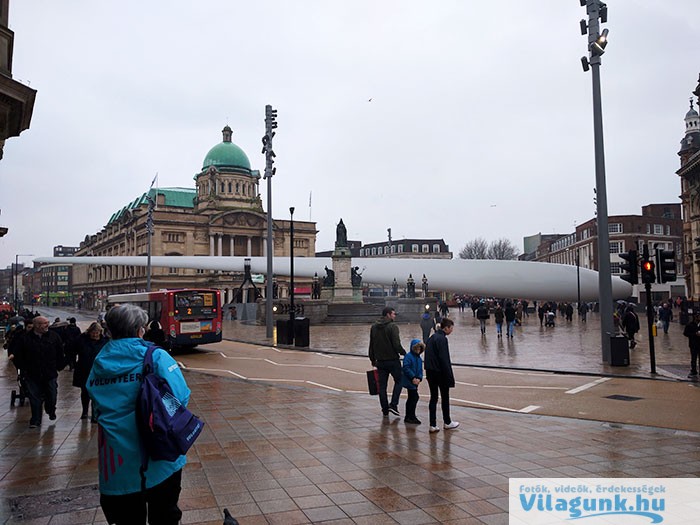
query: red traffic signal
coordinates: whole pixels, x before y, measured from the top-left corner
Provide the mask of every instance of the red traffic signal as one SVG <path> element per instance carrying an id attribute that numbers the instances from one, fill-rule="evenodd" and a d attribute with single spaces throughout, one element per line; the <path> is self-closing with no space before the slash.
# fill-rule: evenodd
<path id="1" fill-rule="evenodd" d="M 653 262 L 647 259 L 642 261 L 641 268 L 641 279 L 642 283 L 647 284 L 651 284 L 655 282 L 655 266 Z"/>

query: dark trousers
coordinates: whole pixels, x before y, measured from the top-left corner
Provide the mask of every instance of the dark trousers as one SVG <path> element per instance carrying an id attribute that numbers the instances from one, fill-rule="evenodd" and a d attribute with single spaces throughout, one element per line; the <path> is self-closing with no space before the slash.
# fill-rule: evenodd
<path id="1" fill-rule="evenodd" d="M 437 409 L 438 395 L 441 399 L 441 405 L 444 424 L 451 424 L 449 400 L 449 384 L 447 379 L 439 372 L 427 370 L 426 375 L 430 391 L 429 412 L 430 426 L 437 426 Z"/>
<path id="2" fill-rule="evenodd" d="M 87 416 L 90 403 L 90 397 L 86 387 L 82 386 L 84 387 L 81 387 L 81 396 L 82 414 Z"/>
<path id="3" fill-rule="evenodd" d="M 405 419 L 416 419 L 416 413 L 415 415 L 416 408 L 419 398 L 418 389 L 407 389 L 408 397 L 405 408 Z"/>
<path id="4" fill-rule="evenodd" d="M 147 517 L 149 525 L 177 525 L 182 517 L 182 513 L 178 506 L 178 501 L 181 489 L 181 479 L 182 471 L 179 470 L 160 484 L 148 489 L 145 493 L 141 492 L 116 496 L 101 494 L 100 499 L 101 507 L 109 524 L 124 525 L 145 525 Z"/>
<path id="5" fill-rule="evenodd" d="M 396 408 L 398 405 L 402 388 L 401 383 L 402 370 L 400 359 L 392 360 L 377 361 L 377 365 L 379 380 L 379 398 L 382 411 L 384 414 L 388 413 L 389 406 Z M 393 377 L 394 385 L 392 393 L 391 401 L 389 404 L 387 396 L 388 379 L 390 375 Z"/>
<path id="6" fill-rule="evenodd" d="M 697 373 L 698 371 L 698 365 L 700 361 L 700 348 L 690 348 L 691 358 L 691 373 Z"/>
<path id="7" fill-rule="evenodd" d="M 41 425 L 42 417 L 42 404 L 45 409 L 46 413 L 50 415 L 55 413 L 57 398 L 57 378 L 45 380 L 38 380 L 26 377 L 25 382 L 31 409 L 31 415 L 30 424 Z"/>

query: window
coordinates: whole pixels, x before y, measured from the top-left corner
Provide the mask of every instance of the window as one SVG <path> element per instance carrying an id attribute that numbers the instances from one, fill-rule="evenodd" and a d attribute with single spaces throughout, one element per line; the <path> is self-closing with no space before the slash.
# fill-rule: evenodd
<path id="1" fill-rule="evenodd" d="M 666 231 L 666 235 L 669 236 L 671 235 L 670 225 L 666 225 L 665 227 Z"/>
<path id="2" fill-rule="evenodd" d="M 429 253 L 429 245 L 427 244 L 423 244 L 422 247 L 422 252 L 425 253 Z"/>
<path id="3" fill-rule="evenodd" d="M 621 274 L 621 272 L 620 263 L 614 262 L 615 263 L 611 263 L 610 267 L 611 271 L 611 274 Z"/>
<path id="4" fill-rule="evenodd" d="M 608 225 L 608 232 L 611 233 L 623 233 L 622 223 L 612 223 Z"/>
<path id="5" fill-rule="evenodd" d="M 433 244 L 433 253 L 439 253 L 440 251 L 440 245 L 438 244 Z"/>
<path id="6" fill-rule="evenodd" d="M 371 250 L 371 254 L 374 255 L 376 255 L 377 254 L 376 247 L 373 247 Z"/>
<path id="7" fill-rule="evenodd" d="M 610 248 L 610 252 L 611 254 L 615 254 L 622 253 L 623 249 L 623 245 L 622 241 L 614 241 L 609 243 Z"/>
<path id="8" fill-rule="evenodd" d="M 651 234 L 651 226 L 650 224 L 646 224 L 646 232 L 647 234 Z"/>
<path id="9" fill-rule="evenodd" d="M 361 248 L 359 252 L 359 256 L 362 257 L 366 254 L 363 252 L 365 252 L 364 248 Z"/>
<path id="10" fill-rule="evenodd" d="M 412 253 L 417 253 L 419 252 L 419 248 L 418 244 L 413 244 L 412 243 L 411 248 Z"/>
<path id="11" fill-rule="evenodd" d="M 664 231 L 663 225 L 659 224 L 654 224 L 653 227 L 653 233 L 656 235 L 663 235 Z"/>
<path id="12" fill-rule="evenodd" d="M 228 193 L 231 193 L 232 191 L 232 183 L 230 182 L 228 182 Z"/>
<path id="13" fill-rule="evenodd" d="M 167 233 L 167 242 L 181 242 L 180 234 L 178 233 Z"/>
<path id="14" fill-rule="evenodd" d="M 396 253 L 396 246 L 392 244 L 391 247 L 391 252 L 392 254 Z"/>
<path id="15" fill-rule="evenodd" d="M 168 273 L 170 274 L 177 275 L 178 273 L 178 269 L 176 268 L 172 268 L 172 267 L 168 269 Z"/>
<path id="16" fill-rule="evenodd" d="M 404 249 L 404 246 L 402 245 L 398 245 L 398 251 L 399 253 L 403 253 Z"/>

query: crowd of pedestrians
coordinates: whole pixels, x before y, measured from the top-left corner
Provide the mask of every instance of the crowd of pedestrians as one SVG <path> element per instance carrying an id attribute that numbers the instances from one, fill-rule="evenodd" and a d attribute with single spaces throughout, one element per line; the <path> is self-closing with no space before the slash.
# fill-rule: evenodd
<path id="1" fill-rule="evenodd" d="M 25 311 L 2 316 L 1 321 L 7 325 L 4 343 L 10 361 L 17 367 L 19 380 L 29 400 L 30 410 L 29 429 L 41 427 L 44 413 L 52 421 L 57 419 L 58 375 L 63 369 L 72 373 L 72 385 L 81 391 L 81 420 L 88 420 L 99 425 L 98 454 L 102 460 L 98 460 L 100 503 L 108 523 L 122 525 L 157 523 L 177 525 L 182 515 L 178 503 L 181 487 L 181 474 L 187 458 L 183 455 L 174 461 L 150 460 L 147 469 L 143 471 L 140 443 L 134 413 L 148 338 L 157 343 L 164 340 L 164 332 L 157 322 L 148 324 L 148 313 L 134 305 L 114 306 L 103 319 L 91 323 L 82 334 L 75 318 L 49 320 L 41 315 Z M 174 396 L 184 405 L 188 403 L 190 393 L 179 367 L 166 350 L 156 350 L 153 355 L 153 372 L 167 381 Z M 115 468 L 112 458 L 119 458 L 119 468 Z"/>

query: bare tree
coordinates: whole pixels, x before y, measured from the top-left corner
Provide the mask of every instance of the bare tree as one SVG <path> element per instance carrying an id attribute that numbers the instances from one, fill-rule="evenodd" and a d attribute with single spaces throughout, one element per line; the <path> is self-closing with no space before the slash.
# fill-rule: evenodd
<path id="1" fill-rule="evenodd" d="M 463 259 L 487 259 L 489 250 L 488 244 L 486 240 L 482 238 L 478 238 L 467 242 L 464 247 L 459 253 L 459 257 Z"/>
<path id="2" fill-rule="evenodd" d="M 507 238 L 502 238 L 491 242 L 491 243 L 488 249 L 488 259 L 505 260 L 512 260 L 517 258 L 518 252 L 515 246 Z"/>

